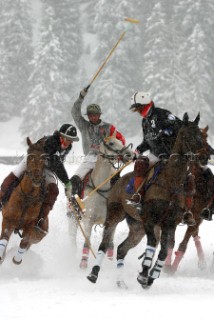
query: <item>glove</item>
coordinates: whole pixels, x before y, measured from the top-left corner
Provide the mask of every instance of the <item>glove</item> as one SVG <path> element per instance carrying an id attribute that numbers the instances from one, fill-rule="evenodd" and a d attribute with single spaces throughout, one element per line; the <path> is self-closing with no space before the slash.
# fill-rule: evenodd
<path id="1" fill-rule="evenodd" d="M 139 155 L 140 155 L 140 152 L 136 149 L 135 149 L 133 158 L 131 159 L 134 161 L 136 161 L 137 160 Z"/>
<path id="2" fill-rule="evenodd" d="M 65 194 L 68 200 L 70 201 L 72 193 L 72 185 L 70 181 L 66 183 L 65 186 Z"/>
<path id="3" fill-rule="evenodd" d="M 80 91 L 80 96 L 83 100 L 87 94 L 88 90 L 90 86 L 89 84 L 88 86 Z"/>
<path id="4" fill-rule="evenodd" d="M 157 138 L 161 138 L 165 136 L 166 137 L 167 136 L 171 136 L 173 132 L 172 131 L 171 129 L 163 129 L 165 130 L 160 130 L 157 136 Z"/>

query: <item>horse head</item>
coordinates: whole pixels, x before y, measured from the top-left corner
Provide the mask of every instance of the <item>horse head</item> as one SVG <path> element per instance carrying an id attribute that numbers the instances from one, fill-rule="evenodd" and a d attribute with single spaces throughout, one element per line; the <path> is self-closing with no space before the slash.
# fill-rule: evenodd
<path id="1" fill-rule="evenodd" d="M 31 179 L 34 186 L 39 187 L 44 181 L 44 173 L 45 165 L 47 157 L 45 153 L 44 152 L 44 146 L 43 141 L 39 141 L 36 143 L 32 143 L 32 142 L 28 136 L 27 139 L 27 143 L 29 147 L 27 153 L 27 166 L 26 173 L 30 178 Z"/>
<path id="2" fill-rule="evenodd" d="M 184 155 L 191 158 L 191 159 L 195 159 L 196 156 L 199 161 L 203 160 L 203 158 L 207 158 L 208 154 L 209 146 L 207 142 L 207 134 L 208 128 L 206 128 L 202 130 L 199 128 L 200 114 L 197 115 L 194 121 L 190 121 L 187 113 L 185 113 L 183 117 L 183 124 L 178 133 L 175 144 L 173 148 L 172 153 L 177 153 L 181 155 Z"/>
<path id="3" fill-rule="evenodd" d="M 100 146 L 99 152 L 104 159 L 107 159 L 112 163 L 121 161 L 125 163 L 131 160 L 132 159 L 134 154 L 131 149 L 132 148 L 132 144 L 127 145 L 129 146 L 124 146 L 121 141 L 117 139 L 115 135 L 111 136 L 109 136 L 105 138 L 104 139 Z"/>

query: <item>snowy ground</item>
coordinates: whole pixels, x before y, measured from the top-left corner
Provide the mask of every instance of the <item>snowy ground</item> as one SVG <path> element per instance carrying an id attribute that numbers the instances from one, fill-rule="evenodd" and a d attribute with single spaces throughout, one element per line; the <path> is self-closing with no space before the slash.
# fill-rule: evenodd
<path id="1" fill-rule="evenodd" d="M 129 319 L 133 317 L 137 319 L 179 319 L 183 317 L 187 318 L 191 316 L 195 320 L 202 320 L 213 311 L 212 304 L 214 292 L 214 276 L 209 270 L 214 249 L 214 227 L 213 222 L 204 222 L 201 228 L 200 233 L 208 265 L 207 270 L 200 271 L 197 266 L 197 259 L 193 241 L 191 240 L 185 257 L 176 275 L 172 278 L 163 273 L 150 290 L 144 291 L 137 282 L 136 278 L 140 269 L 140 262 L 137 258 L 145 248 L 145 240 L 128 254 L 126 266 L 125 277 L 129 290 L 123 291 L 116 287 L 115 260 L 113 262 L 105 260 L 97 284 L 91 284 L 86 278 L 94 262 L 94 258 L 90 257 L 90 266 L 88 270 L 80 270 L 79 266 L 83 236 L 78 233 L 78 249 L 76 254 L 73 252 L 68 233 L 68 223 L 66 213 L 66 203 L 63 188 L 60 184 L 60 195 L 50 216 L 50 231 L 46 238 L 40 243 L 33 246 L 25 256 L 23 262 L 20 266 L 14 265 L 11 260 L 21 239 L 16 235 L 12 236 L 5 261 L 0 267 L 0 297 L 1 305 L 0 309 L 1 319 L 9 320 L 14 319 L 18 320 L 25 319 L 60 319 L 64 320 L 71 319 L 95 319 L 108 320 Z M 15 149 L 23 151 L 25 147 L 20 145 L 18 137 L 9 133 L 0 141 L 0 153 L 14 152 Z M 122 223 L 118 228 L 115 239 L 116 244 L 120 243 L 126 235 L 127 231 L 126 224 Z M 100 240 L 102 229 L 98 227 L 97 232 L 93 234 L 92 245 L 95 253 Z M 8 174 L 13 167 L 0 164 L 0 182 Z M 177 245 L 183 234 L 185 227 L 179 226 L 177 236 Z M 72 164 L 66 164 L 70 177 L 77 166 Z M 0 126 L 5 126 L 6 132 L 6 123 Z"/>

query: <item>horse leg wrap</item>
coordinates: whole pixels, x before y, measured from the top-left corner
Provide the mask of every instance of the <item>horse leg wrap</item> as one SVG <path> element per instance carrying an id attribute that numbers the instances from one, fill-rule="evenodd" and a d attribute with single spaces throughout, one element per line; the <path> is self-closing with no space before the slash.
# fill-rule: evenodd
<path id="1" fill-rule="evenodd" d="M 205 256 L 204 257 L 204 253 L 201 243 L 200 238 L 199 236 L 195 236 L 193 239 L 195 243 L 195 248 L 196 246 L 198 256 L 200 260 L 204 260 Z"/>
<path id="2" fill-rule="evenodd" d="M 172 267 L 174 271 L 176 271 L 180 262 L 184 255 L 184 252 L 182 251 L 177 251 L 176 253 L 175 251 L 175 256 L 176 256 L 173 262 Z"/>
<path id="3" fill-rule="evenodd" d="M 6 248 L 8 243 L 8 240 L 4 239 L 1 239 L 0 242 L 0 261 L 2 259 L 5 253 Z"/>
<path id="4" fill-rule="evenodd" d="M 149 275 L 152 279 L 156 279 L 159 278 L 160 274 L 164 264 L 164 261 L 162 261 L 158 259 L 155 264 L 151 271 L 150 270 L 150 275 Z"/>
<path id="5" fill-rule="evenodd" d="M 114 252 L 113 247 L 109 247 L 107 250 L 107 257 L 109 260 L 113 260 L 113 258 Z"/>
<path id="6" fill-rule="evenodd" d="M 128 289 L 128 288 L 124 280 L 124 259 L 119 259 L 117 262 L 117 280 L 116 282 L 118 287 L 122 289 Z"/>
<path id="7" fill-rule="evenodd" d="M 166 266 L 170 266 L 171 264 L 173 249 L 171 248 L 169 248 L 167 253 L 167 257 L 165 261 L 165 264 Z"/>
<path id="8" fill-rule="evenodd" d="M 23 255 L 26 251 L 28 249 L 19 247 L 16 255 L 14 256 L 13 261 L 15 264 L 20 264 L 22 261 Z"/>
<path id="9" fill-rule="evenodd" d="M 105 254 L 103 251 L 99 250 L 96 257 L 96 266 L 99 266 L 100 267 L 104 258 Z"/>
<path id="10" fill-rule="evenodd" d="M 156 251 L 155 247 L 147 246 L 145 253 L 145 256 L 142 264 L 143 268 L 145 266 L 150 268 L 152 265 L 152 261 L 155 254 L 155 249 Z"/>

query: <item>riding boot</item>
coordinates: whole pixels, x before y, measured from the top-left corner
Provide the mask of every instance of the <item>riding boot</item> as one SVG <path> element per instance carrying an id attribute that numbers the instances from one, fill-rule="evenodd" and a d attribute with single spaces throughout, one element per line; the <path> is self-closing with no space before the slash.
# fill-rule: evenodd
<path id="1" fill-rule="evenodd" d="M 47 191 L 45 195 L 45 198 L 41 207 L 39 217 L 38 216 L 37 228 L 42 232 L 47 233 L 48 231 L 48 217 L 49 213 L 52 209 L 59 193 L 59 191 L 57 185 L 54 183 L 50 183 L 47 187 Z"/>
<path id="2" fill-rule="evenodd" d="M 14 189 L 19 183 L 19 178 L 15 176 L 13 172 L 11 172 L 4 180 L 1 185 L 0 196 L 0 202 L 3 204 L 5 204 L 9 199 Z"/>
<path id="3" fill-rule="evenodd" d="M 139 192 L 142 188 L 141 187 L 146 176 L 148 172 L 149 166 L 149 161 L 148 157 L 143 156 L 139 156 L 137 160 L 135 161 L 134 170 L 134 188 L 135 192 Z M 140 190 L 138 190 L 139 188 Z"/>
<path id="4" fill-rule="evenodd" d="M 77 175 L 75 175 L 71 177 L 70 181 L 72 185 L 72 193 L 73 195 L 77 194 L 80 198 L 81 197 L 82 187 L 82 182 L 81 178 Z"/>

